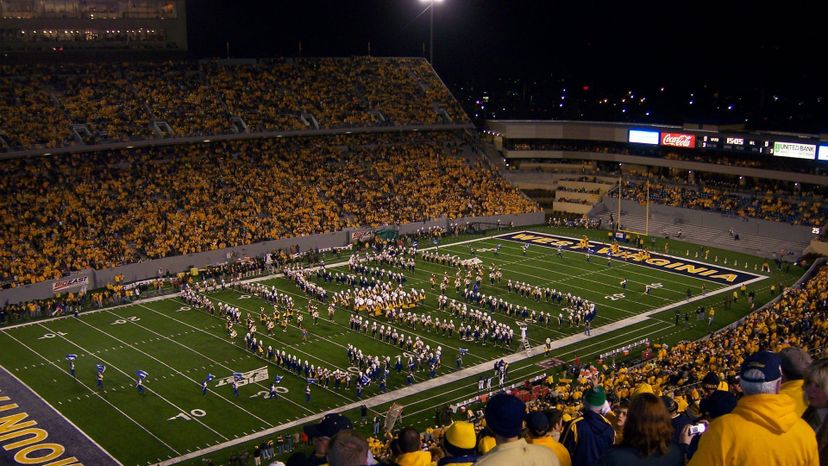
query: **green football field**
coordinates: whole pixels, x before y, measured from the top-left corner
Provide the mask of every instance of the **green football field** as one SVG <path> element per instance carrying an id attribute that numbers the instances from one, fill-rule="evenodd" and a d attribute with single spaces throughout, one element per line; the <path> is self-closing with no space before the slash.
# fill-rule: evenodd
<path id="1" fill-rule="evenodd" d="M 515 354 L 507 384 L 561 369 L 539 364 L 550 357 L 529 355 L 517 340 L 510 347 L 461 340 L 456 333 L 450 336 L 372 317 L 406 335 L 417 335 L 432 348 L 442 346 L 442 364 L 433 380 L 426 371 L 415 372 L 415 386 L 406 388 L 406 372 L 390 371 L 387 394 L 381 395 L 376 383 L 370 383 L 359 400 L 352 385 L 349 389 L 311 385 L 311 400 L 306 402 L 304 374 L 291 373 L 263 355 L 252 354 L 243 345 L 244 326 L 237 326 L 238 338 L 229 340 L 223 318 L 189 306 L 177 296 L 69 317 L 30 323 L 0 330 L 0 364 L 63 414 L 123 464 L 190 462 L 198 465 L 204 455 L 221 460 L 281 431 L 295 431 L 313 416 L 344 409 L 355 421 L 359 405 L 366 402 L 374 413 L 384 413 L 393 400 L 405 405 L 404 422 L 425 427 L 438 407 L 468 399 L 477 393 L 478 367 L 490 367 L 492 361 Z M 465 259 L 478 258 L 487 270 L 492 263 L 502 267 L 503 279 L 493 286 L 485 275 L 479 292 L 498 296 L 510 303 L 557 316 L 562 306 L 508 292 L 508 279 L 551 288 L 595 302 L 598 312 L 592 324 L 593 336 L 585 338 L 583 327 L 553 322 L 547 326 L 497 312 L 492 317 L 519 332 L 518 325 L 528 325 L 528 343 L 535 348 L 549 338 L 557 343 L 551 357 L 562 361 L 591 360 L 605 352 L 645 338 L 672 343 L 684 339 L 696 339 L 741 317 L 748 311 L 743 299 L 726 311 L 720 308 L 724 295 L 735 285 L 617 258 L 609 265 L 605 256 L 593 254 L 589 263 L 582 252 L 563 250 L 533 243 L 524 254 L 522 242 L 488 235 L 460 238 L 461 242 L 441 245 L 438 251 Z M 349 310 L 338 308 L 333 321 L 327 319 L 327 303 L 319 305 L 321 317 L 315 326 L 306 312 L 307 296 L 289 279 L 274 277 L 259 281 L 291 296 L 310 332 L 305 342 L 294 320 L 284 333 L 279 325 L 271 337 L 258 323 L 258 310 L 273 308 L 265 300 L 233 288 L 206 293 L 214 303 L 223 302 L 255 315 L 263 343 L 318 367 L 349 370 L 346 348 L 350 344 L 371 355 L 394 358 L 401 353 L 400 347 L 349 328 Z M 411 311 L 460 322 L 457 317 L 437 306 L 438 289 L 428 283 L 432 274 L 450 276 L 447 297 L 463 301 L 454 288 L 455 267 L 421 260 L 418 255 L 415 272 L 406 272 L 405 288 L 425 289 L 427 299 Z M 757 275 L 748 282 L 760 303 L 769 300 L 770 283 L 790 284 L 803 272 L 799 269 L 760 275 L 753 270 L 762 260 L 715 250 L 716 259 L 743 262 L 736 268 Z M 692 312 L 700 305 L 717 307 L 716 319 L 710 328 Z M 224 379 L 237 372 L 247 374 L 237 396 Z M 582 230 L 539 228 L 531 230 L 578 238 Z M 676 243 L 672 252 L 678 257 L 691 256 L 698 247 Z M 675 312 L 691 309 L 690 325 L 675 325 Z M 147 371 L 143 395 L 134 388 L 138 370 Z M 331 293 L 346 289 L 346 285 L 321 281 L 311 277 Z M 66 354 L 76 354 L 76 380 L 69 375 Z M 97 364 L 105 364 L 104 389 L 96 387 Z M 469 350 L 458 373 L 454 361 L 461 347 Z M 276 398 L 268 397 L 270 382 L 281 375 Z M 201 384 L 208 373 L 216 376 L 203 396 Z M 331 272 L 347 272 L 347 266 L 330 264 Z M 587 232 L 599 240 L 606 239 L 606 232 Z M 398 273 L 403 269 L 371 264 Z M 649 295 L 644 293 L 645 285 L 653 286 Z M 468 302 L 468 308 L 483 309 Z M 626 290 L 619 284 L 626 278 Z"/>

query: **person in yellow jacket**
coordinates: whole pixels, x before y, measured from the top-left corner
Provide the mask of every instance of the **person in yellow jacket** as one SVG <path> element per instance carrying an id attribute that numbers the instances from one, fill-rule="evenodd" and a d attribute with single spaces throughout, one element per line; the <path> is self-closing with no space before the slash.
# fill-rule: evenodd
<path id="1" fill-rule="evenodd" d="M 781 359 L 782 379 L 781 393 L 790 397 L 794 402 L 796 407 L 795 411 L 797 415 L 802 416 L 808 406 L 805 400 L 804 393 L 804 373 L 807 368 L 812 362 L 811 356 L 798 347 L 787 347 L 780 351 L 779 355 Z"/>
<path id="2" fill-rule="evenodd" d="M 427 451 L 422 451 L 422 444 L 420 435 L 418 431 L 411 427 L 406 427 L 399 432 L 396 441 L 401 453 L 395 460 L 395 463 L 400 466 L 432 466 L 431 454 Z"/>
<path id="3" fill-rule="evenodd" d="M 819 466 L 816 438 L 812 429 L 794 411 L 794 402 L 787 396 L 780 394 L 781 380 L 781 360 L 777 354 L 765 350 L 749 356 L 742 365 L 740 373 L 740 385 L 745 396 L 739 401 L 734 411 L 713 420 L 702 435 L 698 449 L 688 464 L 690 466 L 699 466 L 772 464 L 778 466 L 796 465 L 803 466 Z M 682 441 L 687 444 L 689 425 L 683 430 Z"/>
<path id="4" fill-rule="evenodd" d="M 550 421 L 546 414 L 541 412 L 536 411 L 528 414 L 525 420 L 527 431 L 527 442 L 534 445 L 539 445 L 547 447 L 553 452 L 560 462 L 561 466 L 571 466 L 572 462 L 569 452 L 564 446 L 549 435 L 550 427 L 551 429 Z"/>

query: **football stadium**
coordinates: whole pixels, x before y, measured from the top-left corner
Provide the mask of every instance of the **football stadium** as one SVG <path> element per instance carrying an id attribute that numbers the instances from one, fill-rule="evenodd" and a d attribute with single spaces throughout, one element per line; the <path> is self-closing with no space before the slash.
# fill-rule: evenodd
<path id="1" fill-rule="evenodd" d="M 342 53 L 301 42 L 293 55 L 248 50 L 257 57 L 232 57 L 230 41 L 207 50 L 206 5 L 178 0 L 0 0 L 0 219 L 0 465 L 247 465 L 314 466 L 491 464 L 528 465 L 824 465 L 828 464 L 828 231 L 828 136 L 818 129 L 778 130 L 773 125 L 824 126 L 824 117 L 793 116 L 754 127 L 748 119 L 683 119 L 681 110 L 651 118 L 650 98 L 627 89 L 605 97 L 586 84 L 554 90 L 526 106 L 509 104 L 521 93 L 505 84 L 501 94 L 449 83 L 434 56 L 434 16 L 446 14 L 439 0 L 414 3 L 400 34 L 431 34 L 415 52 Z M 708 102 L 699 90 L 688 103 L 731 115 L 722 93 Z M 678 106 L 666 96 L 651 108 Z M 447 44 L 442 60 L 460 59 Z"/>

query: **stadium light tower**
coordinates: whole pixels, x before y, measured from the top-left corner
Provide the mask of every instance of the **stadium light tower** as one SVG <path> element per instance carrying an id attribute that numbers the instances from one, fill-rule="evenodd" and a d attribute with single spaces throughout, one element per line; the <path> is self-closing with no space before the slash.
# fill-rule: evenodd
<path id="1" fill-rule="evenodd" d="M 433 36 L 434 28 L 434 11 L 436 3 L 440 3 L 444 0 L 419 0 L 423 3 L 428 3 L 430 11 L 430 38 L 429 49 L 430 47 L 429 56 L 429 63 L 434 66 L 433 60 L 434 40 L 434 34 Z"/>

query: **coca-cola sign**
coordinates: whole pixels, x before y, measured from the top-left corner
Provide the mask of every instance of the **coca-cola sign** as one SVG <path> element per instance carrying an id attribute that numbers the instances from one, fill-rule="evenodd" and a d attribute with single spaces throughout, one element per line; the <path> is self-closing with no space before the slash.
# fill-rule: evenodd
<path id="1" fill-rule="evenodd" d="M 661 133 L 661 144 L 667 146 L 679 147 L 686 148 L 691 148 L 695 147 L 695 136 L 687 134 L 679 133 Z"/>

